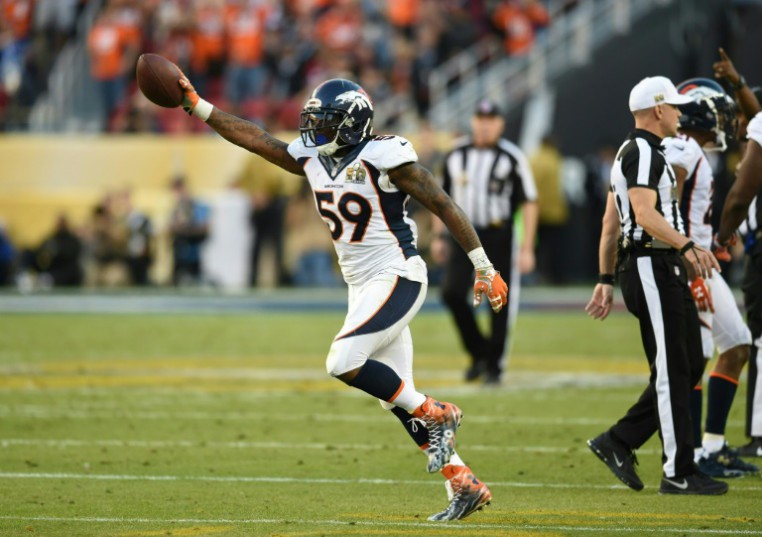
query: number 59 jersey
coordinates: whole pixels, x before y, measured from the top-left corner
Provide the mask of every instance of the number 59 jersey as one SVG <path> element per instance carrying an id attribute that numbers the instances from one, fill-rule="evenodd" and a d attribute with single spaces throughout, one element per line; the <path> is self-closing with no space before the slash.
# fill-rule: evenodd
<path id="1" fill-rule="evenodd" d="M 407 163 L 416 162 L 418 157 L 410 142 L 399 136 L 377 136 L 366 140 L 352 148 L 351 152 L 339 159 L 319 155 L 316 148 L 306 147 L 301 139 L 294 140 L 288 147 L 289 154 L 302 165 L 314 194 L 318 212 L 327 224 L 333 240 L 344 279 L 350 285 L 360 285 L 379 273 L 387 272 L 426 284 L 426 268 L 417 251 L 417 227 L 407 215 L 406 206 L 409 196 L 397 188 L 389 179 L 388 171 Z"/>

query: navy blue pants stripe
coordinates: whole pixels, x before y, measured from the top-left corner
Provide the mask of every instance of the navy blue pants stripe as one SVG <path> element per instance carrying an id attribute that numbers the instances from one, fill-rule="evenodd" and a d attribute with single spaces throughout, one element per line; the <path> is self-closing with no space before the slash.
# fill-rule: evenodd
<path id="1" fill-rule="evenodd" d="M 379 309 L 375 314 L 355 329 L 336 338 L 336 340 L 343 339 L 349 337 L 378 332 L 386 329 L 392 326 L 406 315 L 414 305 L 420 294 L 422 284 L 399 277 L 393 290 L 387 300 Z"/>

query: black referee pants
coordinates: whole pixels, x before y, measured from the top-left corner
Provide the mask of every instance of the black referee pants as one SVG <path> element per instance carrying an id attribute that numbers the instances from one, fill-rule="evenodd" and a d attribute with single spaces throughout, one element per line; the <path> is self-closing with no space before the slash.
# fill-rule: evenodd
<path id="1" fill-rule="evenodd" d="M 698 313 L 688 285 L 685 270 L 680 257 L 675 253 L 655 253 L 651 255 L 625 255 L 619 273 L 620 285 L 627 308 L 639 321 L 642 341 L 651 372 L 649 383 L 639 399 L 619 422 L 611 428 L 611 434 L 632 449 L 640 448 L 655 432 L 659 432 L 663 448 L 663 474 L 669 478 L 685 476 L 695 473 L 694 455 L 690 406 L 690 393 L 702 375 L 705 363 L 702 350 Z"/>
<path id="2" fill-rule="evenodd" d="M 752 431 L 752 421 L 762 422 L 762 408 L 754 403 L 756 398 L 762 399 L 762 394 L 757 394 L 756 386 L 762 359 L 762 351 L 759 346 L 759 342 L 762 337 L 762 245 L 758 245 L 756 251 L 747 256 L 745 261 L 743 281 L 742 286 L 745 306 L 747 313 L 747 323 L 752 335 L 752 342 L 748 370 L 748 386 L 746 408 L 746 436 L 762 436 L 759 431 Z"/>
<path id="3" fill-rule="evenodd" d="M 444 303 L 452 314 L 463 345 L 471 357 L 472 365 L 483 362 L 488 373 L 498 376 L 502 373 L 503 360 L 509 334 L 509 308 L 507 303 L 499 313 L 491 312 L 491 329 L 488 335 L 482 333 L 477 323 L 473 306 L 473 287 L 475 275 L 473 265 L 467 255 L 454 239 L 450 240 L 450 254 L 441 289 Z M 477 229 L 477 233 L 484 249 L 496 270 L 500 271 L 504 280 L 510 285 L 512 265 L 513 227 L 508 225 L 498 228 L 487 228 Z M 509 303 L 512 295 L 509 287 Z"/>

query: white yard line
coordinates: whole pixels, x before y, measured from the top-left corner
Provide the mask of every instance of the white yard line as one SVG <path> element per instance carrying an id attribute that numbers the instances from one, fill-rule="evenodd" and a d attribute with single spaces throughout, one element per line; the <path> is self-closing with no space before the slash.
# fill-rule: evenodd
<path id="1" fill-rule="evenodd" d="M 279 476 L 187 476 L 163 475 L 107 474 L 48 473 L 40 472 L 28 473 L 20 472 L 0 472 L 0 479 L 30 479 L 75 480 L 126 481 L 151 481 L 162 482 L 185 481 L 214 482 L 256 483 L 305 484 L 337 484 L 390 485 L 430 485 L 441 486 L 441 480 L 402 480 L 371 478 L 345 479 L 327 478 L 299 478 Z M 625 485 L 608 485 L 518 482 L 510 481 L 495 482 L 489 481 L 488 485 L 496 487 L 572 489 L 591 490 L 628 490 Z M 762 487 L 743 487 L 743 491 L 762 491 Z"/>
<path id="2" fill-rule="evenodd" d="M 371 412 L 362 415 L 350 414 L 328 414 L 304 412 L 279 414 L 255 412 L 222 412 L 196 411 L 176 412 L 123 410 L 116 408 L 112 411 L 98 411 L 58 408 L 39 405 L 0 405 L 0 417 L 17 417 L 47 419 L 69 418 L 74 419 L 135 419 L 158 420 L 215 420 L 232 421 L 239 420 L 260 422 L 265 421 L 307 421 L 361 423 L 396 423 L 390 416 L 380 412 Z M 463 419 L 468 423 L 491 424 L 511 424 L 531 426 L 607 426 L 613 423 L 614 418 L 554 417 L 508 416 L 501 417 L 466 414 Z M 736 427 L 744 426 L 741 420 L 730 420 L 727 426 Z"/>
<path id="3" fill-rule="evenodd" d="M 414 448 L 407 442 L 390 445 L 351 443 L 308 443 L 231 441 L 227 442 L 195 440 L 131 440 L 105 439 L 88 440 L 66 439 L 38 439 L 0 438 L 0 448 L 8 448 L 14 446 L 38 446 L 62 448 L 72 448 L 93 446 L 100 447 L 157 448 L 219 448 L 242 449 L 285 449 L 326 451 L 327 450 L 349 450 L 362 451 L 395 449 L 409 451 Z M 469 451 L 503 452 L 510 453 L 546 453 L 550 454 L 567 453 L 577 450 L 587 453 L 587 448 L 583 443 L 579 446 L 505 446 L 472 444 L 467 446 Z M 638 450 L 639 454 L 656 454 L 657 450 L 649 449 Z"/>
<path id="4" fill-rule="evenodd" d="M 329 519 L 190 519 L 127 518 L 113 517 L 70 517 L 36 516 L 25 517 L 17 516 L 0 516 L 0 520 L 7 520 L 23 522 L 66 522 L 132 524 L 228 524 L 251 525 L 268 525 L 299 524 L 311 526 L 334 526 L 383 528 L 388 527 L 421 528 L 434 528 L 443 529 L 448 527 L 462 529 L 535 530 L 546 531 L 590 532 L 659 533 L 678 533 L 695 535 L 704 534 L 762 535 L 762 530 L 722 529 L 688 529 L 684 527 L 676 528 L 632 528 L 624 527 L 620 524 L 611 526 L 536 525 L 538 524 L 480 523 L 458 522 L 452 525 L 444 523 L 391 521 L 349 521 Z"/>

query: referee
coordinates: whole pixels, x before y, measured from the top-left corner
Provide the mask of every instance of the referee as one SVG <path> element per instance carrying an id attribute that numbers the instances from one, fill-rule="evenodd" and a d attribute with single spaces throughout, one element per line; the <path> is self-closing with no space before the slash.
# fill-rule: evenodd
<path id="1" fill-rule="evenodd" d="M 662 441 L 663 476 L 660 493 L 716 495 L 727 492 L 727 485 L 698 472 L 694 459 L 689 399 L 691 391 L 701 377 L 704 365 L 697 309 L 687 282 L 685 262 L 699 275 L 706 276 L 719 267 L 712 253 L 696 245 L 683 234 L 683 225 L 678 206 L 675 174 L 663 154 L 662 137 L 676 136 L 680 112 L 677 106 L 692 101 L 689 97 L 680 94 L 666 77 L 649 77 L 639 82 L 630 92 L 629 107 L 635 119 L 635 129 L 620 147 L 612 170 L 599 251 L 600 278 L 586 311 L 595 319 L 605 319 L 612 305 L 615 261 L 626 307 L 639 321 L 642 341 L 651 371 L 650 382 L 638 400 L 614 426 L 587 443 L 590 448 L 620 480 L 634 490 L 641 490 L 643 485 L 634 468 L 636 451 L 658 430 Z"/>
<path id="2" fill-rule="evenodd" d="M 504 366 L 510 324 L 514 321 L 518 306 L 519 272 L 530 272 L 534 267 L 534 244 L 538 218 L 537 193 L 533 177 L 526 158 L 518 147 L 501 136 L 505 126 L 499 107 L 493 101 L 483 100 L 478 104 L 471 121 L 472 135 L 457 142 L 455 148 L 445 156 L 443 168 L 443 188 L 464 211 L 475 228 L 487 254 L 509 284 L 509 306 L 498 313 L 491 313 L 491 332 L 486 336 L 478 327 L 472 305 L 467 300 L 468 291 L 472 288 L 473 265 L 451 237 L 442 288 L 443 300 L 453 316 L 463 344 L 470 356 L 471 364 L 466 373 L 466 380 L 472 381 L 484 374 L 485 384 L 499 384 Z M 521 206 L 523 215 L 523 241 L 517 257 L 514 241 L 513 216 Z M 447 238 L 437 232 L 436 237 L 440 240 Z M 436 251 L 437 243 L 431 246 Z"/>

